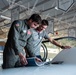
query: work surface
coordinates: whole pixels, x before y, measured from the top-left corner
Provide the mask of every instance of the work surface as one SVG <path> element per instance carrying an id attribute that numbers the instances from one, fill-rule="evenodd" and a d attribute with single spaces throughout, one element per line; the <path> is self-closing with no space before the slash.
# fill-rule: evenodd
<path id="1" fill-rule="evenodd" d="M 31 67 L 22 67 L 9 69 L 2 70 L 4 69 L 0 68 L 0 75 L 76 75 L 76 48 L 72 48 L 70 49 L 61 51 L 52 61 L 52 62 L 59 61 L 63 61 L 63 63 L 61 64 L 51 64 L 45 65 L 38 67 L 39 66 Z"/>
<path id="2" fill-rule="evenodd" d="M 70 64 L 60 64 L 54 65 L 56 64 L 49 64 L 51 65 L 47 65 L 38 67 L 23 67 L 10 69 L 5 69 L 7 70 L 0 69 L 0 75 L 76 75 L 76 63 L 75 65 L 73 64 L 74 65 Z"/>

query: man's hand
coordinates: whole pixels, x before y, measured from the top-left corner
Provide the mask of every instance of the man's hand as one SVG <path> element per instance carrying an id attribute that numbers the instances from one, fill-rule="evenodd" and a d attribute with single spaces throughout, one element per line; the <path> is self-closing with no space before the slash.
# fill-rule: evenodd
<path id="1" fill-rule="evenodd" d="M 28 64 L 26 57 L 21 53 L 20 52 L 19 56 L 21 64 L 24 65 Z"/>
<path id="2" fill-rule="evenodd" d="M 68 46 L 61 46 L 62 49 L 70 49 L 72 47 Z"/>
<path id="3" fill-rule="evenodd" d="M 37 57 L 36 58 L 35 60 L 38 62 L 42 62 L 42 60 Z"/>

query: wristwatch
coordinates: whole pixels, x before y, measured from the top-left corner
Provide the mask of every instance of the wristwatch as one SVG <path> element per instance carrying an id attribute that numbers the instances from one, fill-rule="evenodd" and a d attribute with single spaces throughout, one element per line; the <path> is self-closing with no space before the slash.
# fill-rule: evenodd
<path id="1" fill-rule="evenodd" d="M 61 46 L 62 49 L 66 47 L 62 46 Z"/>

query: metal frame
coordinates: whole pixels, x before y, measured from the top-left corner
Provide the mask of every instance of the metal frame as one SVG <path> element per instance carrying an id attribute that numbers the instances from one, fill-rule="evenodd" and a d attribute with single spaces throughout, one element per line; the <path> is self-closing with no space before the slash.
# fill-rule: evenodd
<path id="1" fill-rule="evenodd" d="M 66 11 L 73 5 L 75 1 L 73 0 L 73 2 L 67 10 L 62 10 L 64 9 L 59 8 L 59 0 L 58 1 L 58 9 L 65 11 Z"/>
<path id="2" fill-rule="evenodd" d="M 46 61 L 46 60 L 48 56 L 48 51 L 46 46 L 43 42 L 41 45 L 41 47 L 42 47 L 44 51 L 44 55 L 42 59 L 42 61 Z"/>

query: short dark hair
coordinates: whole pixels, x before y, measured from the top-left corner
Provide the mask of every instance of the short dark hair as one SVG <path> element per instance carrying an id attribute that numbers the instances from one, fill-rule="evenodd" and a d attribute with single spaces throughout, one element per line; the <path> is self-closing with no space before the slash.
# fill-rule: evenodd
<path id="1" fill-rule="evenodd" d="M 43 19 L 41 23 L 43 25 L 44 25 L 48 26 L 49 24 L 48 25 L 48 20 Z"/>
<path id="2" fill-rule="evenodd" d="M 40 15 L 38 14 L 32 14 L 30 18 L 29 17 L 29 21 L 31 18 L 33 22 L 38 22 L 36 23 L 41 24 L 41 20 L 42 22 Z"/>

